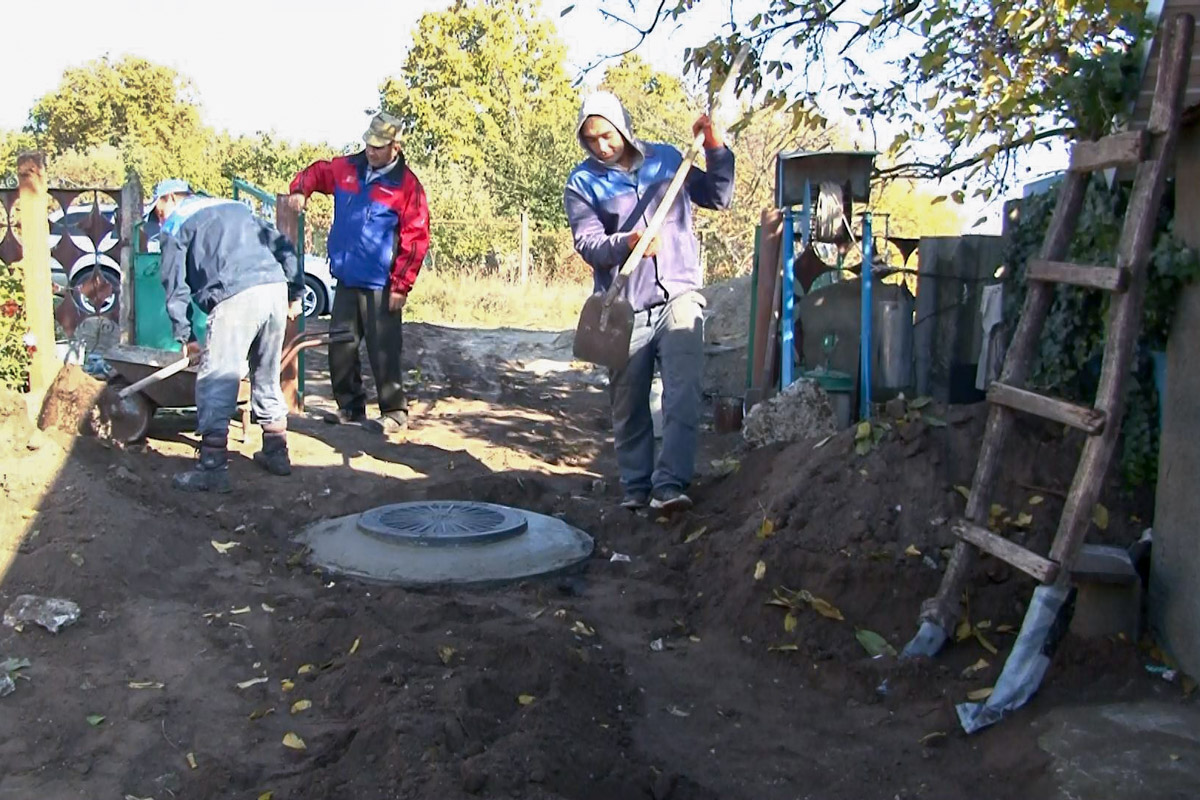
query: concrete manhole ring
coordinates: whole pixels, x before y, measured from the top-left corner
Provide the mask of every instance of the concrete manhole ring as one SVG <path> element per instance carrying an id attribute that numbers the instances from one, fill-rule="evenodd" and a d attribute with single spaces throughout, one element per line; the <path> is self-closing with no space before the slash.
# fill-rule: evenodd
<path id="1" fill-rule="evenodd" d="M 528 526 L 527 517 L 518 510 L 487 503 L 467 501 L 423 501 L 393 504 L 372 509 L 361 514 L 357 524 L 364 533 L 388 542 L 435 547 L 473 545 L 495 542 L 517 536 L 525 532 Z"/>

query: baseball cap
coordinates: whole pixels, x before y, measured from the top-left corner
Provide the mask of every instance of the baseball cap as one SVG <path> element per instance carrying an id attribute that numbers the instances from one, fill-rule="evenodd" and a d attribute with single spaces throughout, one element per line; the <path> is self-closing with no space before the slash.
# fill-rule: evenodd
<path id="1" fill-rule="evenodd" d="M 155 206 L 158 200 L 167 195 L 176 194 L 191 194 L 192 190 L 190 186 L 186 181 L 179 179 L 166 179 L 159 182 L 155 188 L 153 196 L 149 204 L 149 210 L 146 215 L 147 219 L 153 215 Z"/>
<path id="2" fill-rule="evenodd" d="M 363 136 L 363 141 L 373 147 L 382 147 L 399 140 L 400 128 L 400 120 L 389 114 L 381 112 L 373 117 L 367 130 Z"/>

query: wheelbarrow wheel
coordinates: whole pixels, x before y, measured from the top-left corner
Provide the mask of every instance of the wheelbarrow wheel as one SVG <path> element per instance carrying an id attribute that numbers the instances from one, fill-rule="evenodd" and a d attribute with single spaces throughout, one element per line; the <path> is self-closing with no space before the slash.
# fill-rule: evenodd
<path id="1" fill-rule="evenodd" d="M 156 409 L 156 404 L 141 392 L 136 392 L 124 398 L 118 396 L 121 390 L 131 385 L 123 378 L 118 377 L 109 381 L 98 404 L 99 418 L 94 425 L 97 435 L 122 443 L 131 443 L 144 439 L 148 433 L 150 425 Z"/>

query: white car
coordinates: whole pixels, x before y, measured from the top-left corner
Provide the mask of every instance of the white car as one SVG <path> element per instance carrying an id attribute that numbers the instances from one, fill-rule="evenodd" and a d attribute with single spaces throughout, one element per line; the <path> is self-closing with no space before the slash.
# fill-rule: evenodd
<path id="1" fill-rule="evenodd" d="M 49 216 L 51 249 L 57 246 L 64 235 L 68 235 L 82 254 L 71 265 L 63 265 L 51 257 L 52 278 L 57 285 L 76 288 L 91 276 L 93 267 L 99 262 L 101 276 L 113 286 L 114 292 L 99 309 L 94 309 L 86 296 L 76 293 L 81 310 L 87 314 L 106 314 L 117 300 L 121 282 L 121 269 L 117 260 L 110 255 L 117 243 L 119 233 L 115 228 L 94 244 L 82 229 L 93 208 L 91 202 L 69 206 L 66 213 L 58 209 Z M 308 253 L 305 257 L 305 289 L 303 304 L 305 317 L 313 317 L 327 314 L 332 310 L 335 282 L 330 273 L 327 259 Z M 100 204 L 99 213 L 111 224 L 115 225 L 116 205 Z M 152 235 L 147 242 L 147 252 L 158 253 L 159 245 L 157 235 Z"/>

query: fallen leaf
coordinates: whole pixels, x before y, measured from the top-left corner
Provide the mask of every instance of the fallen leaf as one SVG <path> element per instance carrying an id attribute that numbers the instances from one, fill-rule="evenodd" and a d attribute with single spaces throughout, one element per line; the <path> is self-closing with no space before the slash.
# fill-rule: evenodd
<path id="1" fill-rule="evenodd" d="M 273 800 L 274 795 L 272 791 L 268 791 L 263 793 L 258 796 L 257 800 Z"/>
<path id="2" fill-rule="evenodd" d="M 860 629 L 856 631 L 856 638 L 868 653 L 873 657 L 884 655 L 896 656 L 896 649 L 880 635 L 872 631 L 864 629 Z"/>
<path id="3" fill-rule="evenodd" d="M 245 689 L 250 687 L 256 685 L 268 682 L 269 678 L 265 676 L 241 682 L 237 684 L 237 688 L 241 689 Z"/>
<path id="4" fill-rule="evenodd" d="M 780 645 L 772 645 L 768 647 L 768 652 L 794 652 L 800 650 L 797 644 L 782 644 Z"/>
<path id="5" fill-rule="evenodd" d="M 229 612 L 232 615 L 239 615 L 251 613 L 251 609 L 250 606 L 244 606 L 239 608 L 233 609 Z"/>
<path id="6" fill-rule="evenodd" d="M 303 700 L 299 700 L 292 704 L 290 711 L 293 715 L 307 710 L 311 708 L 312 704 L 310 700 L 304 699 Z"/>
<path id="7" fill-rule="evenodd" d="M 813 449 L 819 449 L 822 447 L 835 437 L 833 435 L 829 435 L 822 439 L 815 445 Z"/>
<path id="8" fill-rule="evenodd" d="M 349 654 L 351 655 L 355 654 L 358 650 L 360 646 L 361 642 L 361 637 L 356 637 L 352 645 L 349 650 Z"/>
<path id="9" fill-rule="evenodd" d="M 684 544 L 689 544 L 694 542 L 706 533 L 708 527 L 702 527 L 687 536 L 684 541 Z"/>
<path id="10" fill-rule="evenodd" d="M 960 494 L 963 498 L 969 500 L 970 496 L 970 488 L 960 485 L 955 485 L 954 490 Z"/>
<path id="11" fill-rule="evenodd" d="M 261 603 L 261 609 L 266 613 L 274 613 L 275 608 L 265 603 Z"/>
<path id="12" fill-rule="evenodd" d="M 912 557 L 920 557 L 923 553 L 914 545 L 910 544 L 905 551 L 905 555 Z"/>
<path id="13" fill-rule="evenodd" d="M 991 628 L 992 624 L 990 618 L 985 620 L 981 620 L 974 625 L 975 629 L 980 631 L 987 630 Z"/>
<path id="14" fill-rule="evenodd" d="M 993 655 L 998 655 L 998 649 L 985 637 L 981 631 L 976 628 L 974 632 L 975 637 L 981 646 Z"/>
<path id="15" fill-rule="evenodd" d="M 923 746 L 930 744 L 934 740 L 946 737 L 947 733 L 943 731 L 935 731 L 923 736 L 918 742 Z"/>
<path id="16" fill-rule="evenodd" d="M 282 744 L 286 747 L 297 750 L 302 750 L 306 749 L 306 744 L 299 736 L 292 732 L 287 732 L 282 739 Z"/>
<path id="17" fill-rule="evenodd" d="M 294 688 L 294 682 L 290 679 L 283 679 L 281 682 L 281 688 L 282 692 L 286 693 L 292 691 Z"/>
<path id="18" fill-rule="evenodd" d="M 276 711 L 272 706 L 271 708 L 262 709 L 258 709 L 252 712 L 248 716 L 249 720 L 253 721 L 264 717 Z"/>
<path id="19" fill-rule="evenodd" d="M 29 519 L 35 516 L 38 512 L 34 509 L 27 509 L 22 512 L 22 519 Z"/>
<path id="20" fill-rule="evenodd" d="M 826 600 L 812 595 L 805 590 L 801 594 L 801 598 L 807 602 L 811 608 L 821 615 L 827 618 L 839 621 L 845 621 L 842 612 Z"/>
<path id="21" fill-rule="evenodd" d="M 240 542 L 235 541 L 221 542 L 214 540 L 210 540 L 211 546 L 220 554 L 226 554 L 233 548 L 240 545 Z"/>
<path id="22" fill-rule="evenodd" d="M 517 697 L 519 705 L 523 706 L 527 706 L 533 703 L 536 698 L 532 695 L 526 694 L 522 694 Z"/>
<path id="23" fill-rule="evenodd" d="M 775 526 L 772 520 L 765 517 L 759 527 L 756 535 L 759 540 L 764 540 L 774 535 L 775 531 Z"/>
<path id="24" fill-rule="evenodd" d="M 1006 508 L 999 504 L 991 504 L 989 511 L 989 517 L 1000 517 L 1005 514 Z"/>
<path id="25" fill-rule="evenodd" d="M 972 691 L 967 694 L 967 699 L 971 701 L 977 702 L 985 700 L 991 696 L 993 692 L 993 688 L 991 687 Z"/>
<path id="26" fill-rule="evenodd" d="M 193 770 L 198 769 L 198 765 L 193 753 L 190 752 L 186 754 L 186 759 L 189 766 Z"/>
<path id="27" fill-rule="evenodd" d="M 964 619 L 959 622 L 956 628 L 955 636 L 956 642 L 962 642 L 972 635 L 973 629 L 969 620 Z"/>
<path id="28" fill-rule="evenodd" d="M 945 420 L 932 415 L 927 414 L 923 415 L 923 419 L 929 426 L 937 428 L 945 428 L 948 424 Z"/>
<path id="29" fill-rule="evenodd" d="M 907 403 L 908 408 L 918 410 L 924 408 L 932 403 L 932 398 L 928 396 L 923 396 L 921 397 L 917 397 Z"/>
<path id="30" fill-rule="evenodd" d="M 1027 528 L 1032 524 L 1033 520 L 1032 514 L 1025 512 L 1020 512 L 1015 520 L 1014 525 L 1019 528 Z"/>
<path id="31" fill-rule="evenodd" d="M 164 688 L 164 684 L 160 682 L 140 681 L 128 682 L 128 688 L 138 690 L 153 689 L 160 689 Z"/>
<path id="32" fill-rule="evenodd" d="M 438 655 L 440 659 L 445 666 L 449 666 L 450 662 L 457 651 L 454 647 L 448 645 L 444 645 L 438 648 Z"/>
<path id="33" fill-rule="evenodd" d="M 785 617 L 784 622 L 784 627 L 786 632 L 793 632 L 796 628 L 798 623 L 798 619 L 793 612 L 789 611 Z"/>
<path id="34" fill-rule="evenodd" d="M 977 662 L 965 668 L 961 673 L 961 677 L 965 679 L 970 679 L 980 672 L 989 668 L 990 664 L 986 659 L 980 658 Z"/>
<path id="35" fill-rule="evenodd" d="M 855 440 L 860 442 L 865 440 L 869 440 L 872 434 L 871 422 L 863 420 L 857 424 L 855 432 Z"/>
<path id="36" fill-rule="evenodd" d="M 84 559 L 80 554 L 76 553 L 72 553 L 69 555 L 69 559 L 76 567 L 82 567 L 85 563 Z"/>
<path id="37" fill-rule="evenodd" d="M 1107 530 L 1109 523 L 1109 513 L 1107 509 L 1103 504 L 1097 503 L 1093 509 L 1092 519 L 1097 528 L 1102 531 Z"/>
<path id="38" fill-rule="evenodd" d="M 760 560 L 756 564 L 753 576 L 755 581 L 760 581 L 765 577 L 766 571 L 766 565 L 764 561 Z"/>
<path id="39" fill-rule="evenodd" d="M 297 674 L 301 675 L 310 673 L 315 670 L 315 666 L 312 664 L 302 664 L 298 669 Z"/>
<path id="40" fill-rule="evenodd" d="M 701 642 L 701 638 L 697 636 L 693 635 L 689 635 L 688 637 L 689 641 L 693 642 L 694 643 L 699 643 Z"/>
<path id="41" fill-rule="evenodd" d="M 90 726 L 95 727 L 100 726 L 106 719 L 105 715 L 91 714 L 86 717 L 86 721 Z"/>
<path id="42" fill-rule="evenodd" d="M 1036 506 L 1042 504 L 1045 498 L 1040 495 L 1035 495 L 1030 497 L 1028 501 L 1028 505 L 1032 506 Z"/>
<path id="43" fill-rule="evenodd" d="M 582 620 L 578 620 L 574 624 L 571 629 L 572 632 L 585 636 L 591 637 L 595 635 L 595 630 L 586 625 Z"/>
<path id="44" fill-rule="evenodd" d="M 996 633 L 1007 634 L 1015 633 L 1016 631 L 1015 627 L 1009 624 L 1001 624 L 996 629 Z"/>
<path id="45" fill-rule="evenodd" d="M 675 706 L 671 706 L 667 708 L 667 712 L 672 715 L 678 717 L 685 718 L 690 716 L 690 713 L 683 710 Z"/>

